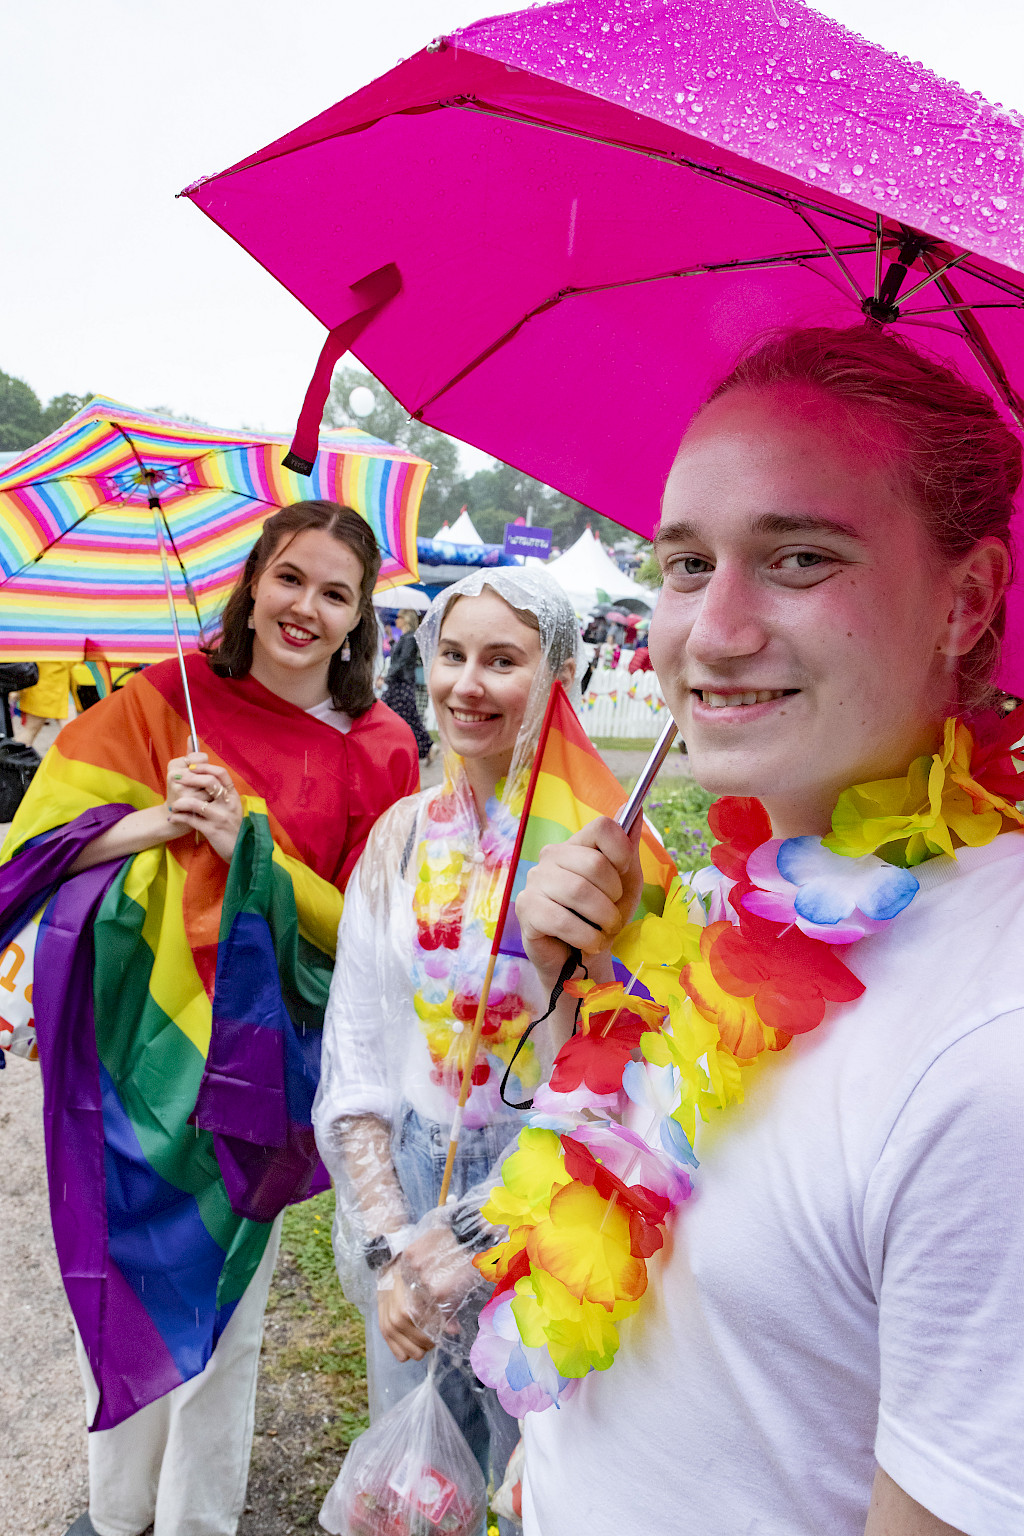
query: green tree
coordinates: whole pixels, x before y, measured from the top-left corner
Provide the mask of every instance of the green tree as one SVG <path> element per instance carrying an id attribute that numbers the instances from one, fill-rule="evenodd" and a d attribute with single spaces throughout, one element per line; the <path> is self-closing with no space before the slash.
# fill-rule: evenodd
<path id="1" fill-rule="evenodd" d="M 39 399 L 29 385 L 22 380 L 0 372 L 0 451 L 15 451 L 29 448 L 46 434 L 41 424 L 42 410 Z"/>
<path id="2" fill-rule="evenodd" d="M 19 451 L 29 448 L 60 426 L 71 416 L 86 404 L 91 395 L 64 394 L 52 398 L 45 408 L 33 390 L 24 380 L 0 372 L 0 451 Z"/>
<path id="3" fill-rule="evenodd" d="M 41 414 L 43 435 L 47 435 L 61 426 L 88 403 L 93 397 L 91 392 L 84 395 L 78 395 L 67 393 L 52 398 Z"/>

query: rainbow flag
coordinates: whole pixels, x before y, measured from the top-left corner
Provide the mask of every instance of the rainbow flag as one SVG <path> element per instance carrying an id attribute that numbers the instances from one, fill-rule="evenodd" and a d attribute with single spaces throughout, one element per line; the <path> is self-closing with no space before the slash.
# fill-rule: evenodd
<path id="1" fill-rule="evenodd" d="M 519 830 L 518 858 L 506 897 L 507 910 L 498 948 L 503 955 L 525 955 L 514 903 L 545 845 L 561 843 L 600 816 L 615 817 L 625 801 L 624 790 L 589 740 L 560 682 L 554 684 L 542 727 Z M 649 824 L 644 823 L 640 853 L 644 882 L 637 918 L 662 912 L 671 885 L 679 878 L 676 866 Z"/>
<path id="2" fill-rule="evenodd" d="M 35 940 L 32 988 L 36 1042 L 44 1086 L 44 1121 L 52 1222 L 65 1289 L 102 1395 L 93 1428 L 109 1428 L 203 1369 L 262 1256 L 275 1214 L 309 1192 L 318 1170 L 311 1115 L 343 887 L 376 817 L 418 781 L 415 747 L 397 751 L 385 710 L 376 705 L 344 736 L 248 679 L 218 679 L 199 655 L 186 661 L 202 750 L 230 773 L 246 810 L 231 866 L 191 833 L 124 859 L 71 874 L 80 850 L 123 816 L 165 801 L 165 764 L 188 750 L 188 723 L 177 661 L 157 663 L 66 726 L 34 778 L 0 856 L 0 951 L 42 914 Z"/>

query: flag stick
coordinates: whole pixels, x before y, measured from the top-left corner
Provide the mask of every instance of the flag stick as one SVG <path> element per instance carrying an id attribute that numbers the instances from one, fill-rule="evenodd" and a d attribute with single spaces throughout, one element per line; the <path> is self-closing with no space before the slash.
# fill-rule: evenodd
<path id="1" fill-rule="evenodd" d="M 509 907 L 530 809 L 535 792 L 544 748 L 559 695 L 564 695 L 562 684 L 557 680 L 552 687 L 542 722 L 510 862 L 501 904 L 495 926 L 495 933 L 478 1003 L 473 1029 L 469 1041 L 458 1103 L 453 1118 L 438 1205 L 443 1206 L 446 1202 L 465 1108 L 472 1086 L 472 1074 L 475 1066 L 491 984 Z"/>
<path id="2" fill-rule="evenodd" d="M 565 696 L 562 684 L 556 681 L 552 687 L 539 736 L 499 913 L 495 928 L 495 934 L 468 1045 L 459 1098 L 453 1118 L 438 1205 L 446 1204 L 466 1104 L 472 1088 L 472 1080 L 493 976 L 507 915 L 529 814 L 539 775 L 541 761 L 556 703 Z M 633 790 L 616 819 L 628 833 L 642 810 L 643 802 L 678 732 L 673 719 L 663 729 Z"/>

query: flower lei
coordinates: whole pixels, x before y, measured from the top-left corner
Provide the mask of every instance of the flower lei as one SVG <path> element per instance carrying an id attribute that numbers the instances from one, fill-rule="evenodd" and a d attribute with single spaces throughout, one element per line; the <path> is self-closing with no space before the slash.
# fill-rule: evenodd
<path id="1" fill-rule="evenodd" d="M 448 780 L 427 808 L 424 834 L 417 851 L 413 910 L 416 928 L 413 944 L 414 1004 L 431 1058 L 431 1077 L 456 1103 L 468 1062 L 468 1046 L 524 799 L 525 781 L 508 791 L 502 780 L 486 807 L 486 826 L 480 835 L 471 797 Z M 463 1122 L 470 1126 L 485 1124 L 501 1112 L 499 1087 L 503 1073 L 531 1019 L 530 1008 L 521 993 L 522 963 L 502 957 L 496 967 L 483 1024 L 481 1046 L 472 1070 L 473 1085 Z M 538 1082 L 539 1067 L 529 1042 L 518 1055 L 515 1071 L 525 1094 Z"/>
<path id="2" fill-rule="evenodd" d="M 714 868 L 671 891 L 663 913 L 632 924 L 616 943 L 616 954 L 643 983 L 646 999 L 619 984 L 570 983 L 580 1001 L 579 1029 L 558 1054 L 550 1083 L 536 1093 L 533 1114 L 482 1213 L 508 1231 L 508 1237 L 474 1260 L 495 1291 L 483 1310 L 471 1358 L 479 1379 L 496 1389 L 505 1411 L 517 1417 L 567 1400 L 590 1371 L 608 1369 L 619 1345 L 617 1324 L 636 1310 L 648 1284 L 646 1260 L 662 1247 L 667 1217 L 690 1194 L 696 1122 L 743 1100 L 745 1078 L 756 1060 L 821 1025 L 829 1004 L 854 1001 L 865 989 L 835 951 L 883 928 L 912 901 L 919 887 L 909 868 L 957 846 L 987 845 L 1003 828 L 1024 826 L 1015 801 L 1024 796 L 1024 773 L 1012 759 L 1013 744 L 1024 732 L 1024 708 L 976 737 L 962 720 L 946 721 L 942 752 L 915 760 L 904 778 L 858 785 L 840 795 L 827 837 L 774 838 L 766 811 L 756 799 L 721 798 L 710 811 Z M 619 1123 L 629 1100 L 643 1136 Z"/>

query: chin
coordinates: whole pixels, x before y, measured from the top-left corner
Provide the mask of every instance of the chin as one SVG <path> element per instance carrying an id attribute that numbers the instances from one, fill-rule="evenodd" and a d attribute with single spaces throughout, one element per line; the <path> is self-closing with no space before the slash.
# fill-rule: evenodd
<path id="1" fill-rule="evenodd" d="M 763 800 L 785 790 L 784 773 L 773 771 L 775 765 L 764 760 L 752 761 L 750 755 L 741 749 L 728 750 L 696 747 L 687 742 L 688 756 L 694 779 L 704 790 L 717 796 L 732 796 L 751 797 Z"/>

